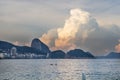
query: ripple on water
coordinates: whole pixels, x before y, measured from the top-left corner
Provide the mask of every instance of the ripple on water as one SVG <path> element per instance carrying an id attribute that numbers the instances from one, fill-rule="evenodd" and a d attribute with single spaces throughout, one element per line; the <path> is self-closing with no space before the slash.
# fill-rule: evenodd
<path id="1" fill-rule="evenodd" d="M 84 73 L 86 77 L 86 80 L 120 80 L 120 66 L 119 68 L 120 64 L 118 60 L 95 60 L 95 59 L 93 60 L 60 60 L 16 60 L 18 61 L 14 60 L 11 61 L 7 60 L 5 61 L 3 60 L 0 65 L 0 80 L 80 80 L 82 77 L 82 73 Z"/>

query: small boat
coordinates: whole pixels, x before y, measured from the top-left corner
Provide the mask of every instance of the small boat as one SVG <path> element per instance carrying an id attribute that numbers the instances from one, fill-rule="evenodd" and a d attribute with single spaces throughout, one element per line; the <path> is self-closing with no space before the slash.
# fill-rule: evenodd
<path id="1" fill-rule="evenodd" d="M 84 73 L 82 73 L 82 80 L 86 80 L 86 77 Z"/>

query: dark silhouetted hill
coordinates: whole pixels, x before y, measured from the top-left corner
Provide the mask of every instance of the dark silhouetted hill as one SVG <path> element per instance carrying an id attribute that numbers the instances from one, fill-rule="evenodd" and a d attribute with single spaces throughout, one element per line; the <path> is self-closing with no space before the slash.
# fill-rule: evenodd
<path id="1" fill-rule="evenodd" d="M 75 49 L 73 50 L 69 50 L 71 51 L 67 52 L 67 57 L 70 58 L 94 58 L 94 57 L 91 53 L 87 52 L 82 51 L 84 50 L 79 49 Z"/>
<path id="2" fill-rule="evenodd" d="M 12 47 L 16 47 L 17 51 L 17 53 L 23 54 L 26 53 L 30 53 L 41 54 L 46 55 L 48 53 L 45 53 L 37 49 L 31 47 L 25 46 L 18 46 L 14 45 L 11 43 L 4 41 L 0 41 L 0 51 L 8 53 L 10 53 L 10 49 L 11 51 Z"/>
<path id="3" fill-rule="evenodd" d="M 44 53 L 50 53 L 51 52 L 46 44 L 45 44 L 38 39 L 36 38 L 32 40 L 31 47 L 41 51 Z"/>
<path id="4" fill-rule="evenodd" d="M 65 53 L 61 50 L 57 50 L 52 52 L 51 53 L 49 57 L 53 59 L 64 59 L 65 57 Z"/>
<path id="5" fill-rule="evenodd" d="M 105 55 L 105 58 L 115 58 L 120 59 L 120 53 L 114 52 L 109 53 L 106 57 Z"/>

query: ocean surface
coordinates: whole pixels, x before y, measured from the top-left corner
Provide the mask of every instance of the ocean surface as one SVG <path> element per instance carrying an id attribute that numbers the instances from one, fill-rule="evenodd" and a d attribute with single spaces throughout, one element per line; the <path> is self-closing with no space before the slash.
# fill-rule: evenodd
<path id="1" fill-rule="evenodd" d="M 81 74 L 84 74 L 85 80 L 120 80 L 120 59 L 8 59 L 4 60 L 0 60 L 0 80 L 82 80 L 83 75 Z"/>

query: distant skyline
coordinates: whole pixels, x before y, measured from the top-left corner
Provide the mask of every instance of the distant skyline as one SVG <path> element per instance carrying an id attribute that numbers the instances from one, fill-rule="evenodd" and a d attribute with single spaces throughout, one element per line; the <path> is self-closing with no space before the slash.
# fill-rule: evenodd
<path id="1" fill-rule="evenodd" d="M 11 42 L 17 45 L 29 45 L 33 38 L 38 38 L 40 39 L 48 45 L 52 50 L 61 49 L 65 51 L 68 51 L 69 49 L 80 48 L 86 51 L 90 51 L 91 52 L 95 54 L 93 55 L 103 55 L 104 53 L 108 53 L 112 51 L 120 52 L 120 4 L 119 6 L 120 2 L 119 0 L 70 0 L 59 0 L 61 1 L 55 0 L 5 0 L 0 0 L 0 40 L 3 40 Z"/>

